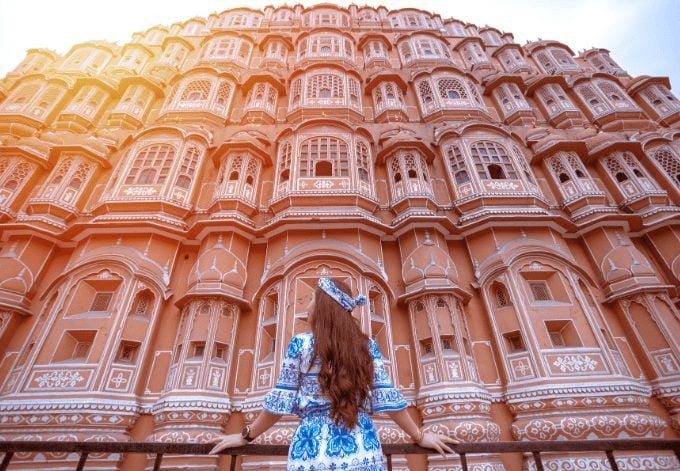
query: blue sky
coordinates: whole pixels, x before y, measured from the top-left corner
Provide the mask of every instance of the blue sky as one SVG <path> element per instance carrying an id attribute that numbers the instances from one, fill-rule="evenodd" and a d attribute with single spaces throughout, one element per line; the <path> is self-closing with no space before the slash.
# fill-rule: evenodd
<path id="1" fill-rule="evenodd" d="M 422 2 L 412 0 L 370 1 L 364 3 L 374 6 L 385 5 L 389 10 L 426 4 L 428 10 L 438 13 L 444 18 L 453 17 L 482 26 L 487 24 L 512 33 L 519 44 L 539 38 L 558 40 L 570 46 L 575 52 L 594 46 L 609 49 L 613 58 L 632 75 L 656 75 L 669 76 L 676 96 L 680 96 L 680 33 L 680 0 L 471 0 L 449 0 Z M 206 16 L 213 12 L 244 5 L 258 9 L 275 2 L 260 0 L 117 0 L 106 2 L 98 0 L 0 0 L 0 78 L 14 68 L 22 59 L 29 48 L 46 47 L 63 54 L 74 44 L 92 39 L 105 39 L 123 44 L 130 39 L 132 33 L 159 24 L 167 25 L 196 16 Z M 305 6 L 320 2 L 302 1 Z M 351 2 L 335 1 L 346 6 Z"/>

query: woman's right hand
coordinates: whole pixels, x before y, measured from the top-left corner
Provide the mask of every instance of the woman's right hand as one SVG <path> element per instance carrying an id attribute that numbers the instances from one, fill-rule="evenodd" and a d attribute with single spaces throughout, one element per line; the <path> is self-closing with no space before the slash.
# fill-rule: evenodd
<path id="1" fill-rule="evenodd" d="M 232 434 L 224 435 L 222 434 L 207 442 L 216 444 L 211 450 L 208 454 L 216 454 L 227 448 L 238 447 L 247 445 L 248 443 L 241 435 L 240 433 L 236 433 Z"/>
<path id="2" fill-rule="evenodd" d="M 455 444 L 459 442 L 445 435 L 431 432 L 423 432 L 421 437 L 417 444 L 422 447 L 434 449 L 444 457 L 446 453 L 455 453 L 447 444 Z"/>

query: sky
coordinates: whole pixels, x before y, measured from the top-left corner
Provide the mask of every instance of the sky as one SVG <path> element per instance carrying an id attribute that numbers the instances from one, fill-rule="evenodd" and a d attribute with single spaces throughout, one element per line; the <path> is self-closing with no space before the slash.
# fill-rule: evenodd
<path id="1" fill-rule="evenodd" d="M 489 25 L 513 34 L 517 43 L 524 45 L 528 40 L 553 39 L 565 43 L 577 54 L 581 50 L 596 47 L 609 49 L 613 59 L 633 76 L 644 75 L 669 76 L 676 96 L 680 96 L 680 32 L 680 0 L 432 0 L 426 2 L 411 0 L 358 1 L 358 5 L 384 6 L 390 9 L 427 5 L 427 10 L 441 15 L 443 19 L 452 17 L 481 26 Z M 74 44 L 95 39 L 112 41 L 121 45 L 130 40 L 132 33 L 160 24 L 166 25 L 244 5 L 254 8 L 283 4 L 261 0 L 76 0 L 0 0 L 0 78 L 18 65 L 29 48 L 48 48 L 64 55 Z M 308 6 L 321 2 L 302 0 L 301 5 Z M 346 6 L 352 2 L 334 1 L 338 5 Z"/>

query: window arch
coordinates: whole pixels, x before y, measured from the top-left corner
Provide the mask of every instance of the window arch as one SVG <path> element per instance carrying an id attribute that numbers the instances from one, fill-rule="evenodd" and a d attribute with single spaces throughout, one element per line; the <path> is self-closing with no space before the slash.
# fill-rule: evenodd
<path id="1" fill-rule="evenodd" d="M 348 147 L 345 141 L 332 137 L 315 137 L 303 141 L 300 146 L 300 177 L 312 177 L 316 176 L 335 177 L 344 177 L 349 176 L 349 162 Z"/>
<path id="2" fill-rule="evenodd" d="M 174 147 L 164 144 L 153 144 L 142 148 L 137 153 L 131 167 L 125 180 L 125 185 L 159 185 L 165 183 L 171 169 L 176 151 Z"/>
<path id="3" fill-rule="evenodd" d="M 505 148 L 500 144 L 490 141 L 478 141 L 470 146 L 470 151 L 475 168 L 480 179 L 518 179 L 517 173 L 509 155 Z"/>
<path id="4" fill-rule="evenodd" d="M 376 116 L 387 110 L 400 110 L 406 113 L 406 107 L 401 89 L 399 87 L 395 82 L 382 82 L 374 88 L 372 92 Z"/>
<path id="5" fill-rule="evenodd" d="M 553 47 L 553 48 L 543 50 L 537 53 L 536 56 L 537 61 L 544 71 L 546 73 L 552 75 L 562 72 L 577 71 L 582 69 L 569 53 L 562 49 Z"/>
<path id="6" fill-rule="evenodd" d="M 298 42 L 297 52 L 298 61 L 307 58 L 325 59 L 330 58 L 342 59 L 344 58 L 354 62 L 355 55 L 353 42 L 341 34 L 325 33 L 314 33 Z"/>

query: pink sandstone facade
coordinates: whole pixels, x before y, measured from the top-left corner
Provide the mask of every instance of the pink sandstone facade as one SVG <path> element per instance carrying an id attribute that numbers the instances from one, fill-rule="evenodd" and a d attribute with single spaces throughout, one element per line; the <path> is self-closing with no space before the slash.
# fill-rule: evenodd
<path id="1" fill-rule="evenodd" d="M 308 328 L 305 306 L 318 276 L 342 277 L 371 301 L 355 314 L 365 332 L 377 340 L 392 378 L 411 405 L 412 415 L 429 429 L 446 432 L 461 441 L 677 438 L 680 431 L 680 106 L 666 77 L 631 77 L 601 48 L 575 55 L 566 44 L 545 40 L 516 45 L 511 34 L 414 9 L 320 6 L 241 8 L 139 33 L 123 46 L 95 41 L 76 45 L 64 56 L 36 48 L 0 84 L 0 440 L 203 441 L 252 420 L 273 383 L 289 337 Z M 621 470 L 678 470 L 680 463 L 665 453 L 620 453 Z M 547 470 L 608 470 L 603 454 L 547 455 Z M 153 462 L 144 455 L 90 455 L 88 469 L 144 470 Z M 519 456 L 477 455 L 468 458 L 474 471 L 534 469 L 533 461 Z M 15 469 L 74 469 L 77 456 L 20 454 L 13 461 Z M 458 458 L 433 456 L 396 458 L 396 470 L 460 470 Z M 225 458 L 167 456 L 163 469 L 224 470 Z M 287 417 L 257 441 L 272 444 L 288 442 L 296 419 Z M 239 469 L 282 470 L 282 459 L 244 457 Z M 408 440 L 386 417 L 376 417 L 385 443 Z"/>

